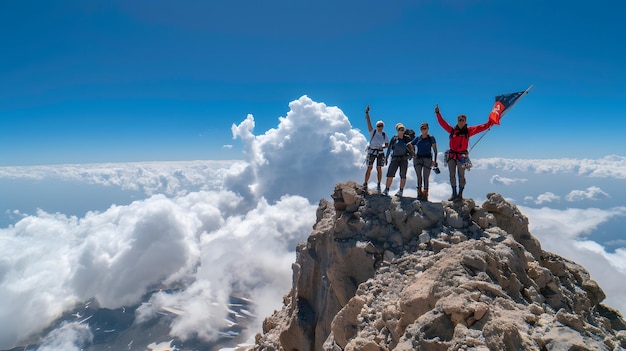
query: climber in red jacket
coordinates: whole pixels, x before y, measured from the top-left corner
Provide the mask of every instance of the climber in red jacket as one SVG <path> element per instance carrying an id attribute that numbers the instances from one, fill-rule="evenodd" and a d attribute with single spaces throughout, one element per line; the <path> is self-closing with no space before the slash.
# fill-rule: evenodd
<path id="1" fill-rule="evenodd" d="M 482 132 L 490 128 L 494 123 L 490 120 L 486 123 L 474 126 L 467 126 L 467 119 L 466 115 L 462 114 L 457 117 L 457 124 L 453 127 L 447 122 L 443 118 L 440 113 L 438 105 L 434 109 L 438 121 L 442 128 L 450 134 L 449 145 L 450 149 L 446 153 L 447 155 L 445 161 L 449 169 L 450 178 L 450 182 L 452 189 L 452 195 L 448 201 L 458 200 L 462 200 L 462 194 L 466 184 L 465 171 L 470 165 L 468 148 L 469 144 L 469 138 L 474 135 Z M 456 175 L 458 171 L 459 183 L 458 194 L 456 184 Z"/>

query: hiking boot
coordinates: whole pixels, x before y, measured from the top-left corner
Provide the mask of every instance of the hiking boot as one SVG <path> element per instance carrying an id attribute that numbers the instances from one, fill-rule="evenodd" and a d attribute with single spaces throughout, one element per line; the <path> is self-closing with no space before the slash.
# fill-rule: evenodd
<path id="1" fill-rule="evenodd" d="M 452 194 L 450 198 L 448 198 L 448 201 L 453 201 L 457 199 L 457 192 L 455 187 L 452 187 Z"/>
<path id="2" fill-rule="evenodd" d="M 424 201 L 428 201 L 428 189 L 425 189 L 422 194 L 422 198 Z"/>
<path id="3" fill-rule="evenodd" d="M 369 194 L 368 187 L 368 183 L 364 182 L 366 183 L 363 183 L 363 187 L 364 193 Z"/>
<path id="4" fill-rule="evenodd" d="M 424 195 L 420 187 L 418 187 L 417 190 L 417 198 L 418 200 L 422 200 L 424 196 Z"/>
<path id="5" fill-rule="evenodd" d="M 399 189 L 399 190 L 395 195 L 395 196 L 400 197 L 402 197 L 403 193 L 403 189 Z"/>
<path id="6" fill-rule="evenodd" d="M 386 188 L 383 193 L 383 195 L 388 196 L 388 188 Z"/>
<path id="7" fill-rule="evenodd" d="M 381 193 L 381 186 L 379 182 L 377 185 L 377 192 L 380 193 Z"/>

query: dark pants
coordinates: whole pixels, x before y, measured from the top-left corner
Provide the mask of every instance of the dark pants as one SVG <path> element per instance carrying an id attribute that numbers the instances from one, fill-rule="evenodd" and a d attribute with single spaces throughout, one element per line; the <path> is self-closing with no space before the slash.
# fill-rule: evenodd
<path id="1" fill-rule="evenodd" d="M 389 165 L 387 173 L 387 177 L 394 177 L 399 167 L 400 171 L 400 178 L 402 179 L 406 179 L 406 176 L 408 168 L 408 159 L 405 155 L 400 157 L 392 157 L 391 161 Z"/>

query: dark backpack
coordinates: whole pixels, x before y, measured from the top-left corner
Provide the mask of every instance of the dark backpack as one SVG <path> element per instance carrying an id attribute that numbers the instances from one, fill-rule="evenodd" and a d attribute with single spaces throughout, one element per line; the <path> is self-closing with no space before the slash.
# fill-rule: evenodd
<path id="1" fill-rule="evenodd" d="M 416 135 L 415 131 L 412 129 L 406 129 L 404 136 L 409 138 L 410 139 L 409 142 L 415 139 Z"/>

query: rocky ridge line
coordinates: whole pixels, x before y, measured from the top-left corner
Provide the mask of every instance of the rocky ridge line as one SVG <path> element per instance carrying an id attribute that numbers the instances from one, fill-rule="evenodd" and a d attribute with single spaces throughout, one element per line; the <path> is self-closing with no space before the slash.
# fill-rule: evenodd
<path id="1" fill-rule="evenodd" d="M 601 304 L 606 295 L 584 268 L 576 263 L 541 249 L 540 243 L 528 230 L 528 218 L 499 194 L 488 194 L 485 202 L 478 207 L 471 198 L 456 202 L 431 203 L 410 198 L 395 198 L 379 195 L 367 195 L 356 182 L 337 183 L 332 197 L 334 201 L 321 200 L 317 210 L 317 221 L 307 241 L 298 245 L 296 261 L 293 265 L 293 288 L 284 298 L 284 307 L 263 321 L 263 334 L 257 334 L 254 350 L 330 350 L 334 351 L 423 350 L 435 351 L 454 350 L 477 351 L 500 350 L 624 350 L 626 346 L 626 325 L 618 311 Z"/>

